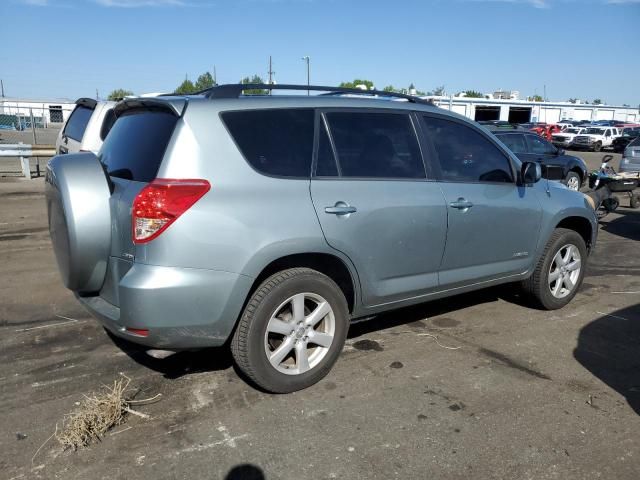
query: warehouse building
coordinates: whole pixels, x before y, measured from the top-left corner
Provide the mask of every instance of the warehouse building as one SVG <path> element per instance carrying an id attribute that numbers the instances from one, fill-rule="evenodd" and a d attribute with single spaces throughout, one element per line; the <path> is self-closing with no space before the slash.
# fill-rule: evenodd
<path id="1" fill-rule="evenodd" d="M 630 123 L 640 123 L 640 113 L 638 108 L 626 106 L 599 105 L 562 102 L 536 102 L 523 100 L 433 96 L 428 96 L 435 104 L 441 108 L 450 110 L 477 121 L 498 120 L 508 121 L 514 123 L 537 122 L 556 123 L 562 120 L 617 120 Z"/>

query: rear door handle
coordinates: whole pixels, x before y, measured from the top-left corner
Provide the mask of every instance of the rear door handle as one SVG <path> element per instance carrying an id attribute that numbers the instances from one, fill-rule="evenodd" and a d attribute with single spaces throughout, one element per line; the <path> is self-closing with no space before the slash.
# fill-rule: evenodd
<path id="1" fill-rule="evenodd" d="M 462 210 L 466 210 L 472 207 L 473 203 L 461 197 L 456 201 L 452 202 L 449 203 L 450 207 Z"/>
<path id="2" fill-rule="evenodd" d="M 349 205 L 344 202 L 337 202 L 334 206 L 330 207 L 325 207 L 325 213 L 329 214 L 340 215 L 345 215 L 357 212 L 357 208 Z"/>

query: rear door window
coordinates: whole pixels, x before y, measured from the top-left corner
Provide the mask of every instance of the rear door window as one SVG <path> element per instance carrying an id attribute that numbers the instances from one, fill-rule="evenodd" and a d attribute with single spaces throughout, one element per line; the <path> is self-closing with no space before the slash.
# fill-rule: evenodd
<path id="1" fill-rule="evenodd" d="M 149 182 L 155 178 L 163 158 L 166 149 L 178 119 L 174 114 L 159 110 L 128 110 L 118 117 L 110 131 L 99 153 L 99 158 L 111 176 L 142 182 Z"/>
<path id="2" fill-rule="evenodd" d="M 497 135 L 500 141 L 506 145 L 512 152 L 516 153 L 526 153 L 527 151 L 526 143 L 523 134 L 504 134 L 502 135 Z"/>
<path id="3" fill-rule="evenodd" d="M 81 105 L 78 105 L 72 113 L 65 127 L 63 134 L 68 137 L 79 142 L 81 142 L 88 123 L 92 115 L 94 110 Z"/>
<path id="4" fill-rule="evenodd" d="M 311 174 L 315 113 L 313 109 L 264 109 L 227 112 L 221 114 L 222 119 L 241 152 L 252 167 L 261 173 L 273 176 L 301 178 L 309 178 Z"/>
<path id="5" fill-rule="evenodd" d="M 528 135 L 526 136 L 529 148 L 529 153 L 536 154 L 548 155 L 555 154 L 557 150 L 555 147 L 540 137 L 536 135 Z"/>
<path id="6" fill-rule="evenodd" d="M 100 133 L 100 138 L 104 141 L 109 132 L 113 126 L 115 122 L 116 118 L 115 113 L 113 109 L 109 109 L 105 115 L 101 128 Z"/>
<path id="7" fill-rule="evenodd" d="M 382 178 L 399 179 L 426 178 L 425 170 L 415 132 L 408 114 L 402 113 L 354 112 L 327 112 L 326 116 L 337 154 L 338 166 L 342 177 Z"/>
<path id="8" fill-rule="evenodd" d="M 426 132 L 434 146 L 439 162 L 443 181 L 474 183 L 510 183 L 514 182 L 509 158 L 486 137 L 474 129 L 461 123 L 434 117 L 424 116 L 423 119 Z"/>

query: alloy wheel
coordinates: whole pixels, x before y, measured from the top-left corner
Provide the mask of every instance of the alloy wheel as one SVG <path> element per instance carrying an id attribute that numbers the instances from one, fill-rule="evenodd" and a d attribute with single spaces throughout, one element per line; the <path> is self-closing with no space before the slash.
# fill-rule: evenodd
<path id="1" fill-rule="evenodd" d="M 328 353 L 334 339 L 336 322 L 334 313 L 328 301 L 318 294 L 306 292 L 296 294 L 287 299 L 274 311 L 267 325 L 264 340 L 264 346 L 267 357 L 272 366 L 281 373 L 292 375 L 302 374 L 316 367 Z"/>
<path id="2" fill-rule="evenodd" d="M 557 298 L 563 298 L 572 293 L 579 279 L 581 270 L 581 258 L 579 250 L 574 244 L 567 244 L 559 249 L 553 258 L 550 267 L 548 277 L 548 283 L 551 294 Z"/>

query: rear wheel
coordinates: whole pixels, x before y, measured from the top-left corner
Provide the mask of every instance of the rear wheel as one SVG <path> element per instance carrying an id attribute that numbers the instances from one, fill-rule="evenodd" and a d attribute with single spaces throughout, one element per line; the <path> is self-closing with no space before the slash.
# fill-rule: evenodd
<path id="1" fill-rule="evenodd" d="M 580 189 L 581 183 L 581 179 L 580 175 L 573 171 L 569 171 L 567 175 L 564 182 L 567 187 L 572 190 L 577 191 Z"/>
<path id="2" fill-rule="evenodd" d="M 538 305 L 548 310 L 552 310 L 561 308 L 568 304 L 576 294 L 583 280 L 587 253 L 584 240 L 576 231 L 560 228 L 554 231 L 531 277 L 523 282 L 523 289 Z"/>
<path id="3" fill-rule="evenodd" d="M 318 382 L 329 372 L 341 352 L 348 330 L 348 309 L 345 297 L 335 282 L 322 273 L 306 268 L 293 268 L 275 274 L 262 283 L 252 296 L 247 305 L 231 342 L 231 350 L 236 363 L 240 370 L 259 386 L 268 391 L 276 393 L 287 393 L 306 388 Z"/>
<path id="4" fill-rule="evenodd" d="M 635 209 L 639 207 L 640 207 L 640 195 L 632 195 L 630 199 L 630 207 Z"/>

